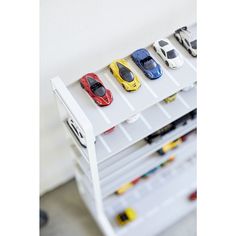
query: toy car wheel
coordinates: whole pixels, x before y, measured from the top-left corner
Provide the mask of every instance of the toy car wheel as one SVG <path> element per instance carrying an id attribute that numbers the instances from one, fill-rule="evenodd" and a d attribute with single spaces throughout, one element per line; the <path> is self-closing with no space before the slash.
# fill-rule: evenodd
<path id="1" fill-rule="evenodd" d="M 122 86 L 124 89 L 125 90 L 128 92 L 130 92 L 129 89 L 128 91 L 123 83 Z"/>
<path id="2" fill-rule="evenodd" d="M 144 73 L 147 78 L 151 78 L 149 76 L 146 72 Z"/>
<path id="3" fill-rule="evenodd" d="M 84 89 L 84 86 L 81 82 L 80 84 L 82 89 Z"/>
<path id="4" fill-rule="evenodd" d="M 169 67 L 169 65 L 168 61 L 165 61 L 166 66 Z"/>
<path id="5" fill-rule="evenodd" d="M 110 71 L 112 75 L 113 73 L 113 71 L 110 67 Z"/>
<path id="6" fill-rule="evenodd" d="M 190 49 L 188 49 L 189 54 L 192 55 L 192 53 Z"/>

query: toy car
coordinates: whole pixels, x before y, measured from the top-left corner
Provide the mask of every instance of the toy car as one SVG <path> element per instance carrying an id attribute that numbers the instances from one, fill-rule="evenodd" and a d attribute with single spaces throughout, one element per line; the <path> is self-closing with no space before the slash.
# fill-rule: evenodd
<path id="1" fill-rule="evenodd" d="M 126 60 L 122 59 L 118 60 L 117 60 L 111 63 L 109 66 L 111 72 L 117 80 L 123 87 L 126 91 L 130 92 L 131 91 L 135 91 L 139 89 L 141 85 L 139 78 L 132 72 Z"/>
<path id="2" fill-rule="evenodd" d="M 106 106 L 110 104 L 113 100 L 112 94 L 110 90 L 106 89 L 104 85 L 97 75 L 93 73 L 89 73 L 85 75 L 79 81 L 82 88 L 86 90 L 86 91 L 89 95 L 95 102 L 97 105 L 102 106 Z"/>
<path id="3" fill-rule="evenodd" d="M 129 189 L 133 187 L 133 183 L 131 182 L 126 184 L 125 184 L 120 187 L 115 193 L 118 195 L 120 195 L 124 193 L 129 190 Z"/>
<path id="4" fill-rule="evenodd" d="M 169 151 L 175 148 L 182 143 L 182 139 L 180 138 L 178 139 L 177 139 L 165 145 L 159 150 L 158 151 L 157 150 L 158 154 L 163 155 Z"/>
<path id="5" fill-rule="evenodd" d="M 197 190 L 195 190 L 195 191 L 191 193 L 188 197 L 189 201 L 195 201 L 197 198 Z"/>
<path id="6" fill-rule="evenodd" d="M 167 103 L 173 102 L 176 98 L 176 94 L 174 94 L 164 99 L 164 102 Z"/>
<path id="7" fill-rule="evenodd" d="M 109 134 L 113 132 L 115 128 L 115 126 L 105 131 L 103 134 Z"/>
<path id="8" fill-rule="evenodd" d="M 170 132 L 176 128 L 174 124 L 175 123 L 171 123 L 169 124 L 155 132 L 145 138 L 145 142 L 146 140 L 150 145 L 153 141 L 153 139 L 160 137 L 161 137 L 166 134 Z"/>
<path id="9" fill-rule="evenodd" d="M 137 114 L 132 116 L 125 121 L 128 123 L 133 123 L 139 119 L 140 118 L 140 114 Z"/>
<path id="10" fill-rule="evenodd" d="M 164 61 L 167 66 L 173 69 L 180 68 L 183 64 L 183 59 L 181 55 L 174 47 L 171 42 L 167 39 L 163 39 L 156 41 L 153 45 L 155 50 L 157 53 Z"/>
<path id="11" fill-rule="evenodd" d="M 191 55 L 194 57 L 198 56 L 197 55 L 197 40 L 193 35 L 188 29 L 185 25 L 184 27 L 177 29 L 174 34 L 175 38 L 179 41 L 179 43 L 183 45 L 190 54 Z"/>
<path id="12" fill-rule="evenodd" d="M 194 82 L 192 85 L 186 86 L 186 87 L 182 89 L 182 91 L 186 92 L 190 90 L 195 87 L 195 86 Z"/>
<path id="13" fill-rule="evenodd" d="M 160 165 L 161 168 L 165 167 L 171 163 L 175 160 L 175 156 L 171 156 L 170 158 Z"/>
<path id="14" fill-rule="evenodd" d="M 195 109 L 185 115 L 179 118 L 175 121 L 174 122 L 174 123 L 176 127 L 179 126 L 183 126 L 187 124 L 189 120 L 194 120 L 196 118 L 197 114 L 197 109 Z"/>
<path id="15" fill-rule="evenodd" d="M 187 124 L 189 120 L 192 120 L 196 118 L 197 114 L 197 109 L 194 110 L 181 117 L 169 124 L 155 132 L 145 138 L 145 142 L 146 141 L 150 144 L 152 143 L 155 138 L 157 138 L 161 137 L 170 132 L 174 130 L 180 126 L 185 125 Z"/>
<path id="16" fill-rule="evenodd" d="M 153 80 L 157 79 L 161 77 L 163 72 L 160 66 L 151 56 L 149 52 L 145 49 L 140 49 L 138 50 L 137 50 L 131 54 L 131 57 L 134 62 L 143 72 L 149 79 Z"/>
<path id="17" fill-rule="evenodd" d="M 117 223 L 122 226 L 127 224 L 133 221 L 137 218 L 137 213 L 131 208 L 126 208 L 125 210 L 117 215 L 116 218 Z"/>
<path id="18" fill-rule="evenodd" d="M 194 82 L 194 83 L 190 85 L 185 87 L 185 88 L 182 89 L 182 91 L 186 92 L 190 90 L 196 86 L 197 82 Z"/>
<path id="19" fill-rule="evenodd" d="M 147 178 L 154 174 L 159 168 L 160 167 L 156 167 L 147 172 L 143 175 L 142 174 L 142 178 Z"/>
<path id="20" fill-rule="evenodd" d="M 130 182 L 133 184 L 134 185 L 135 185 L 140 182 L 141 178 L 142 177 L 139 177 Z"/>
<path id="21" fill-rule="evenodd" d="M 67 120 L 67 124 L 68 124 L 72 132 L 73 132 L 81 146 L 85 148 L 87 147 L 86 144 L 86 142 L 84 136 L 77 125 L 76 124 L 72 118 L 68 118 Z"/>

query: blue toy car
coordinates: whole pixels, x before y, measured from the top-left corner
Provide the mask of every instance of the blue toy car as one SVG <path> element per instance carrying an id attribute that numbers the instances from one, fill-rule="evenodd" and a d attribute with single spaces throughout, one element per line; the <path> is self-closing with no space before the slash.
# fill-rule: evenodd
<path id="1" fill-rule="evenodd" d="M 143 72 L 149 79 L 153 80 L 157 79 L 161 77 L 163 72 L 160 66 L 151 56 L 149 52 L 145 49 L 139 49 L 137 50 L 131 54 L 131 57 L 132 59 L 135 63 Z"/>
<path id="2" fill-rule="evenodd" d="M 148 178 L 149 177 L 157 171 L 160 167 L 161 166 L 158 166 L 154 168 L 147 172 L 143 175 L 142 174 L 142 178 Z"/>

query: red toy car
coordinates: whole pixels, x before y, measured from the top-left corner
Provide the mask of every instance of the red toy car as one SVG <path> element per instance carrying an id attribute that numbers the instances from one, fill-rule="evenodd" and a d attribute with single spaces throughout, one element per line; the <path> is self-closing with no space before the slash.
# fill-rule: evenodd
<path id="1" fill-rule="evenodd" d="M 134 185 L 136 185 L 141 179 L 141 177 L 139 177 L 137 178 L 130 182 Z"/>
<path id="2" fill-rule="evenodd" d="M 191 201 L 195 201 L 197 198 L 197 191 L 195 191 L 191 193 L 188 197 L 189 200 Z"/>
<path id="3" fill-rule="evenodd" d="M 80 81 L 81 87 L 87 91 L 87 92 L 90 96 L 96 103 L 97 105 L 102 106 L 106 106 L 110 104 L 113 100 L 113 98 L 110 90 L 106 89 L 104 85 L 97 75 L 93 73 L 89 73 L 85 75 L 80 79 Z"/>
<path id="4" fill-rule="evenodd" d="M 112 133 L 115 128 L 115 126 L 105 131 L 103 134 L 108 134 Z"/>

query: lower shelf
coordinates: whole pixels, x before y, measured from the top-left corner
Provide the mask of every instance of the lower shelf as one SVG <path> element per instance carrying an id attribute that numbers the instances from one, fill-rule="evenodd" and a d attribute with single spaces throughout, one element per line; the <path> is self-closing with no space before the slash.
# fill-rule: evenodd
<path id="1" fill-rule="evenodd" d="M 121 155 L 128 148 L 152 133 L 172 122 L 184 115 L 195 109 L 196 109 L 196 87 L 187 92 L 181 91 L 178 94 L 175 101 L 167 104 L 163 101 L 152 106 L 140 113 L 141 115 L 139 119 L 135 122 L 130 124 L 131 123 L 124 122 L 118 125 L 114 130 L 114 131 L 108 134 L 102 134 L 96 137 L 96 141 L 95 145 L 96 151 L 96 156 L 99 168 L 102 169 L 109 165 L 115 157 Z M 87 149 L 82 147 L 81 146 L 75 136 L 71 131 L 67 124 L 65 123 L 66 130 L 71 137 L 74 143 L 83 156 L 83 161 L 85 165 L 89 166 L 89 161 L 88 156 Z"/>
<path id="2" fill-rule="evenodd" d="M 196 208 L 196 202 L 191 202 L 187 199 L 189 194 L 196 189 L 196 162 L 195 155 L 189 157 L 186 161 L 166 169 L 166 170 L 144 182 L 122 196 L 111 196 L 105 203 L 105 207 L 107 215 L 117 235 L 141 236 L 145 235 L 146 236 L 157 234 L 191 211 Z M 138 218 L 137 220 L 123 227 L 118 226 L 114 219 L 117 214 L 123 211 L 126 207 L 132 207 L 137 212 Z"/>
<path id="3" fill-rule="evenodd" d="M 113 178 L 108 179 L 106 182 L 102 182 L 102 192 L 104 197 L 108 196 L 117 190 L 120 186 L 133 180 L 144 174 L 148 171 L 155 167 L 164 162 L 171 156 L 176 156 L 177 161 L 181 161 L 185 160 L 188 156 L 187 155 L 196 151 L 196 138 L 194 134 L 193 137 L 188 140 L 177 148 L 160 157 L 155 153 L 151 155 L 144 158 L 141 158 L 136 161 L 138 161 L 133 168 L 129 167 L 125 173 L 122 168 L 121 172 L 116 175 L 115 174 Z"/>
<path id="4" fill-rule="evenodd" d="M 107 178 L 111 179 L 111 175 L 115 174 L 117 171 L 121 171 L 124 167 L 128 167 L 139 159 L 150 155 L 160 148 L 168 142 L 172 141 L 185 134 L 196 128 L 196 120 L 190 120 L 184 125 L 179 127 L 160 138 L 155 139 L 152 144 L 148 144 L 146 141 L 142 140 L 138 142 L 116 155 L 109 159 L 103 167 L 98 167 L 100 180 L 103 181 Z M 77 160 L 87 177 L 91 180 L 91 176 L 90 169 L 83 157 L 78 152 L 77 148 L 73 148 L 73 149 L 77 156 Z"/>
<path id="5" fill-rule="evenodd" d="M 114 194 L 103 200 L 104 210 L 110 226 L 106 227 L 99 222 L 95 211 L 95 207 L 93 198 L 87 189 L 83 189 L 83 185 L 79 184 L 83 181 L 78 174 L 76 175 L 78 186 L 86 205 L 106 236 L 116 236 L 120 235 L 129 236 L 151 236 L 159 233 L 196 208 L 196 202 L 192 202 L 188 200 L 188 195 L 196 189 L 196 149 L 191 152 L 187 152 L 186 157 L 182 158 L 176 157 L 175 161 L 166 167 L 159 170 L 149 178 L 142 181 L 124 194 L 119 196 L 115 195 Z M 127 207 L 131 207 L 137 212 L 138 216 L 137 220 L 123 227 L 118 226 L 115 220 L 115 216 L 121 212 Z M 107 228 L 112 230 L 106 233 Z"/>

